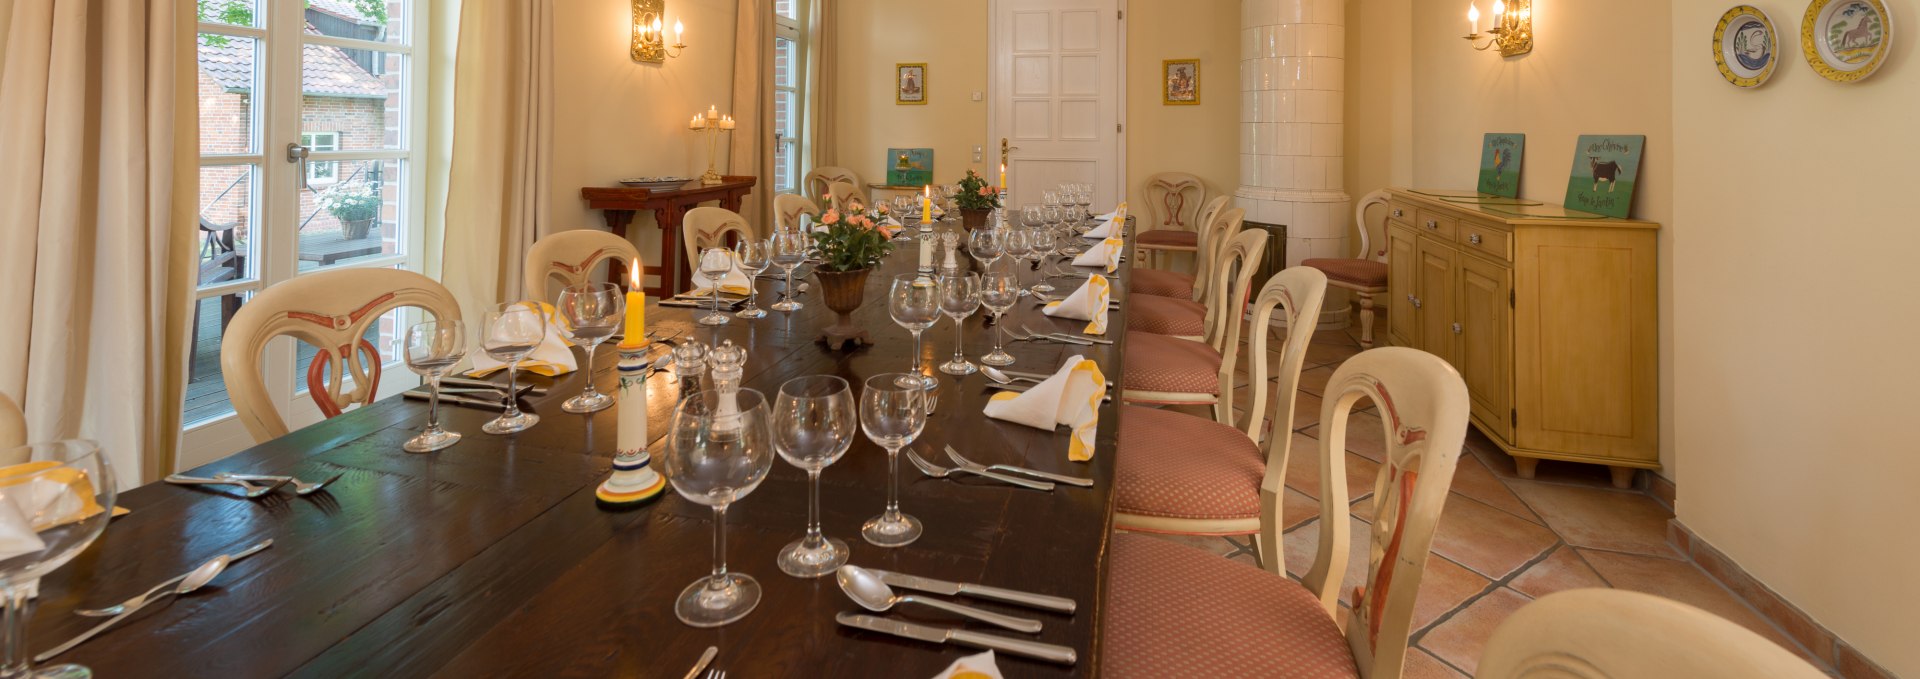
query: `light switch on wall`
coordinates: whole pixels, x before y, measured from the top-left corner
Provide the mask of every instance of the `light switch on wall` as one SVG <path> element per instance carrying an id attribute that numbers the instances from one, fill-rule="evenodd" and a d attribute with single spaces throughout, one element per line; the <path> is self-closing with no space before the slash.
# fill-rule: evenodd
<path id="1" fill-rule="evenodd" d="M 984 151 L 982 145 L 974 145 L 972 148 L 972 162 L 979 163 L 983 161 L 983 155 Z"/>
<path id="2" fill-rule="evenodd" d="M 983 101 L 983 92 L 975 90 L 971 94 L 971 99 L 976 102 Z"/>

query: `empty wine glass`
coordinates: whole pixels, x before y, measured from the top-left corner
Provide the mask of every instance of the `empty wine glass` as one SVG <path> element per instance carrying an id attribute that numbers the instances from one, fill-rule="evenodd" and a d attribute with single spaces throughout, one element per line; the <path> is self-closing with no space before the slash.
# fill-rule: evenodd
<path id="1" fill-rule="evenodd" d="M 966 359 L 963 352 L 965 319 L 973 314 L 981 305 L 981 277 L 977 274 L 971 273 L 961 274 L 956 271 L 938 278 L 941 311 L 954 320 L 956 342 L 952 360 L 937 367 L 944 373 L 958 376 L 971 374 L 977 371 L 976 366 Z"/>
<path id="2" fill-rule="evenodd" d="M 1083 253 L 1086 249 L 1073 237 L 1077 235 L 1068 219 L 1068 208 L 1060 205 L 1053 205 L 1045 208 L 1044 213 L 1051 228 L 1056 232 L 1057 244 L 1056 248 L 1058 253 L 1071 256 Z"/>
<path id="3" fill-rule="evenodd" d="M 937 321 L 941 310 L 938 285 L 932 278 L 918 274 L 903 274 L 894 276 L 888 297 L 888 310 L 892 319 L 912 334 L 914 343 L 912 372 L 900 386 L 916 386 L 930 390 L 938 385 L 933 377 L 923 374 L 921 368 L 921 335 Z"/>
<path id="4" fill-rule="evenodd" d="M 1011 272 L 988 272 L 981 277 L 981 302 L 993 315 L 996 332 L 993 352 L 981 357 L 981 363 L 994 366 L 1004 366 L 1013 364 L 1015 359 L 1004 351 L 1002 316 L 1014 306 L 1020 295 L 1020 287 L 1016 273 Z"/>
<path id="5" fill-rule="evenodd" d="M 1031 255 L 1037 261 L 1039 274 L 1038 280 L 1031 290 L 1037 293 L 1053 292 L 1056 288 L 1048 283 L 1048 266 L 1051 262 L 1051 257 L 1057 246 L 1057 235 L 1055 231 L 1047 227 L 1044 222 L 1031 230 Z"/>
<path id="6" fill-rule="evenodd" d="M 506 395 L 506 410 L 498 417 L 482 426 L 482 431 L 491 434 L 505 434 L 523 431 L 535 425 L 539 420 L 539 415 L 521 412 L 518 405 L 517 374 L 519 364 L 545 340 L 547 330 L 545 316 L 537 302 L 516 302 L 502 305 L 485 314 L 482 348 L 491 357 L 507 365 L 509 380 Z"/>
<path id="7" fill-rule="evenodd" d="M 767 316 L 767 312 L 756 307 L 757 285 L 757 277 L 772 265 L 771 240 L 744 238 L 734 247 L 734 253 L 739 266 L 748 279 L 749 289 L 746 308 L 735 315 L 744 319 L 754 319 Z"/>
<path id="8" fill-rule="evenodd" d="M 905 195 L 897 195 L 892 198 L 892 207 L 895 218 L 905 225 L 909 219 L 917 219 L 918 198 Z"/>
<path id="9" fill-rule="evenodd" d="M 568 287 L 561 292 L 557 302 L 561 316 L 567 323 L 561 328 L 569 340 L 586 348 L 587 374 L 591 375 L 597 347 L 615 332 L 624 317 L 625 309 L 624 292 L 612 283 L 588 283 Z M 611 406 L 615 399 L 597 391 L 592 379 L 588 379 L 582 393 L 566 400 L 561 407 L 565 412 L 580 414 L 595 412 Z"/>
<path id="10" fill-rule="evenodd" d="M 460 441 L 460 433 L 443 430 L 438 423 L 437 414 L 441 378 L 455 365 L 463 359 L 467 350 L 463 324 L 455 321 L 428 321 L 411 325 L 404 339 L 402 352 L 407 368 L 426 378 L 430 391 L 428 422 L 425 430 L 403 444 L 403 450 L 415 453 L 425 453 L 446 448 Z"/>
<path id="11" fill-rule="evenodd" d="M 1006 256 L 1013 262 L 1009 270 L 1013 272 L 1017 282 L 1019 279 L 1019 272 L 1031 251 L 1032 245 L 1031 234 L 1029 230 L 1020 228 L 1007 228 L 1002 235 L 1002 248 Z"/>
<path id="12" fill-rule="evenodd" d="M 1082 219 L 1091 219 L 1093 216 L 1089 209 L 1092 201 L 1092 186 L 1083 184 L 1078 192 L 1075 193 L 1075 202 L 1078 206 L 1082 215 Z"/>
<path id="13" fill-rule="evenodd" d="M 844 455 L 852 444 L 858 427 L 858 407 L 846 380 L 835 376 L 817 375 L 792 379 L 783 384 L 773 406 L 772 427 L 776 450 L 787 462 L 806 471 L 809 477 L 808 516 L 805 537 L 788 544 L 778 555 L 777 564 L 783 572 L 796 577 L 811 578 L 830 573 L 849 560 L 850 549 L 843 540 L 823 537 L 819 520 L 819 477 L 823 470 Z"/>
<path id="14" fill-rule="evenodd" d="M 768 404 L 762 394 L 750 388 L 728 393 L 710 390 L 688 396 L 676 407 L 669 426 L 662 465 L 670 484 L 684 499 L 713 508 L 715 529 L 712 573 L 686 587 L 675 601 L 674 612 L 681 621 L 693 627 L 715 627 L 737 621 L 756 607 L 761 598 L 761 586 L 752 576 L 727 571 L 725 514 L 728 506 L 753 492 L 768 474 L 774 455 Z"/>
<path id="15" fill-rule="evenodd" d="M 712 307 L 707 314 L 697 320 L 698 324 L 715 326 L 729 323 L 730 319 L 722 312 L 721 289 L 723 281 L 734 269 L 734 259 L 731 252 L 724 248 L 714 247 L 702 252 L 698 262 L 699 273 L 709 281 L 712 298 Z"/>
<path id="16" fill-rule="evenodd" d="M 9 507 L 16 522 L 12 529 L 23 534 L 10 538 L 12 556 L 0 561 L 0 583 L 4 583 L 4 665 L 4 677 L 92 677 L 89 669 L 72 663 L 33 669 L 26 636 L 33 607 L 29 602 L 40 578 L 67 563 L 94 542 L 108 524 L 118 494 L 114 468 L 94 441 L 73 439 L 34 444 L 6 451 L 6 458 L 36 461 L 37 467 L 16 469 L 0 489 L 0 507 Z"/>
<path id="17" fill-rule="evenodd" d="M 806 261 L 814 239 L 809 232 L 775 234 L 771 240 L 772 252 L 771 261 L 783 270 L 786 280 L 781 300 L 770 306 L 773 310 L 790 312 L 801 309 L 804 305 L 794 299 L 793 271 Z"/>
<path id="18" fill-rule="evenodd" d="M 982 264 L 983 270 L 990 270 L 992 264 L 1004 255 L 1002 244 L 999 232 L 985 228 L 972 231 L 968 237 L 968 251 L 974 259 Z"/>
<path id="19" fill-rule="evenodd" d="M 898 496 L 898 453 L 921 434 L 927 421 L 926 402 L 927 392 L 916 384 L 918 375 L 882 374 L 870 377 L 865 382 L 860 402 L 860 418 L 862 429 L 868 438 L 886 450 L 889 464 L 887 504 L 882 514 L 867 521 L 862 528 L 862 535 L 869 543 L 883 547 L 899 547 L 912 543 L 922 534 L 923 526 L 918 519 L 900 512 Z"/>

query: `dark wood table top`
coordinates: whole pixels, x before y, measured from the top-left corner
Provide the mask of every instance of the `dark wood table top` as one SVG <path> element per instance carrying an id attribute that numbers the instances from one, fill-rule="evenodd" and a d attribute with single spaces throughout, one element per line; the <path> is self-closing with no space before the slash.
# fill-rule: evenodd
<path id="1" fill-rule="evenodd" d="M 757 184 L 757 178 L 753 176 L 738 176 L 724 175 L 720 184 L 704 185 L 697 179 L 690 180 L 676 188 L 663 190 L 623 186 L 601 187 L 582 187 L 581 192 L 582 198 L 586 199 L 591 209 L 621 209 L 630 210 L 651 209 L 669 203 L 694 203 L 718 200 L 731 193 L 744 193 Z"/>
<path id="2" fill-rule="evenodd" d="M 154 483 L 122 494 L 133 514 L 117 519 L 94 546 L 43 581 L 28 643 L 43 650 L 95 624 L 69 611 L 116 602 L 217 555 L 272 537 L 275 546 L 229 568 L 210 588 L 152 609 L 55 660 L 85 663 L 106 677 L 579 676 L 681 676 L 709 644 L 730 677 L 819 676 L 929 676 L 972 649 L 935 645 L 841 627 L 833 615 L 858 609 L 829 578 L 802 580 L 784 575 L 773 563 L 778 550 L 804 533 L 805 473 L 778 460 L 765 484 L 728 510 L 728 566 L 761 582 L 765 598 L 747 618 L 717 629 L 694 629 L 676 620 L 670 604 L 682 588 L 709 572 L 713 513 L 672 493 L 636 511 L 612 512 L 595 507 L 593 491 L 610 470 L 615 411 L 586 416 L 563 413 L 557 404 L 582 386 L 577 372 L 533 404 L 543 421 L 517 436 L 489 436 L 479 429 L 495 412 L 448 406 L 442 421 L 466 437 L 453 448 L 430 454 L 404 454 L 399 445 L 424 427 L 424 402 L 389 398 L 194 470 L 292 473 L 309 480 L 345 473 L 325 494 L 247 502 L 221 491 Z M 902 508 L 925 522 L 926 535 L 908 547 L 886 550 L 861 541 L 857 528 L 885 504 L 885 452 L 864 438 L 823 474 L 822 513 L 826 534 L 849 542 L 854 564 L 1069 597 L 1081 606 L 1072 616 L 969 600 L 968 604 L 1043 619 L 1046 629 L 1032 639 L 1075 647 L 1081 660 L 1071 669 L 998 654 L 1006 677 L 1096 675 L 1118 422 L 1115 404 L 1102 407 L 1096 457 L 1086 464 L 1066 460 L 1067 434 L 985 419 L 986 378 L 942 379 L 937 410 L 915 448 L 933 452 L 949 442 L 982 462 L 1006 462 L 1097 479 L 1095 487 L 1040 492 L 987 483 L 924 478 L 902 459 Z M 789 377 L 823 373 L 843 376 L 857 387 L 865 376 L 907 368 L 912 340 L 886 314 L 882 293 L 892 274 L 908 272 L 915 250 L 907 245 L 871 281 L 859 318 L 880 344 L 836 354 L 813 339 L 832 316 L 814 291 L 800 312 L 696 330 L 686 309 L 649 310 L 650 328 L 680 331 L 680 340 L 731 341 L 751 348 L 744 385 L 770 395 Z M 1091 357 L 1118 383 L 1122 347 L 1011 343 L 1017 369 L 1047 371 L 1073 353 Z M 677 389 L 665 373 L 650 382 L 652 432 L 661 433 Z M 953 325 L 943 322 L 926 333 L 923 359 L 943 362 L 952 352 Z M 888 616 L 1018 637 L 936 612 L 897 609 Z M 967 320 L 966 354 L 977 361 L 992 340 L 979 314 Z M 1078 332 L 1080 322 L 1056 321 L 1021 303 L 1018 321 Z M 593 374 L 603 388 L 611 388 L 614 352 L 602 350 Z M 1124 304 L 1110 327 L 1126 328 Z M 777 283 L 764 283 L 763 305 Z"/>

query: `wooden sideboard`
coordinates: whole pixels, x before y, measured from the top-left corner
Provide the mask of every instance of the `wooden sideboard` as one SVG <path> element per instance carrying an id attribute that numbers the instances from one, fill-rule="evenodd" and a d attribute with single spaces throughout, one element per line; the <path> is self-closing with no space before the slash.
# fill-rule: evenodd
<path id="1" fill-rule="evenodd" d="M 1387 341 L 1437 354 L 1458 368 L 1470 391 L 1472 423 L 1517 461 L 1519 475 L 1530 479 L 1540 458 L 1609 465 L 1615 486 L 1628 487 L 1636 468 L 1658 469 L 1658 394 L 1656 234 L 1658 223 L 1595 217 L 1549 205 L 1483 204 L 1461 192 L 1391 189 L 1387 223 L 1389 266 Z"/>

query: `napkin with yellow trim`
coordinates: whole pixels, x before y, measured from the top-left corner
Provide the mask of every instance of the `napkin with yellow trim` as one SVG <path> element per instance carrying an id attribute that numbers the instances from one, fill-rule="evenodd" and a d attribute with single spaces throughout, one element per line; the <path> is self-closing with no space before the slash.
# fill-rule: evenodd
<path id="1" fill-rule="evenodd" d="M 1122 239 L 1115 237 L 1103 240 L 1088 247 L 1086 251 L 1079 255 L 1071 263 L 1076 266 L 1103 267 L 1107 273 L 1112 273 L 1117 269 L 1124 244 Z"/>
<path id="2" fill-rule="evenodd" d="M 1076 355 L 1068 358 L 1057 372 L 1025 392 L 1000 392 L 993 395 L 983 410 L 987 417 L 1052 431 L 1058 425 L 1068 426 L 1073 433 L 1068 454 L 1071 461 L 1086 461 L 1092 458 L 1098 422 L 1098 408 L 1106 394 L 1106 380 L 1095 361 Z"/>
<path id="3" fill-rule="evenodd" d="M 37 533 L 97 515 L 103 510 L 96 500 L 92 482 L 82 470 L 61 467 L 59 462 L 47 460 L 0 467 L 0 561 L 44 549 L 47 545 Z"/>
<path id="4" fill-rule="evenodd" d="M 572 344 L 567 341 L 563 318 L 558 313 L 555 307 L 542 303 L 542 311 L 547 319 L 547 331 L 540 345 L 518 365 L 521 371 L 552 377 L 572 372 L 578 368 L 578 362 L 570 348 Z M 472 377 L 483 378 L 506 368 L 506 364 L 493 358 L 483 351 L 471 352 L 473 368 L 465 374 Z M 487 330 L 481 327 L 483 333 Z"/>
<path id="5" fill-rule="evenodd" d="M 1118 204 L 1114 210 L 1104 214 L 1094 216 L 1093 218 L 1099 220 L 1111 220 L 1117 217 L 1123 219 L 1127 213 L 1128 209 L 1128 203 L 1123 201 Z"/>
<path id="6" fill-rule="evenodd" d="M 729 268 L 728 273 L 721 279 L 720 293 L 741 296 L 747 296 L 753 293 L 752 281 L 739 266 L 736 253 L 722 249 L 717 249 L 719 253 L 712 256 L 726 256 Z M 711 287 L 697 287 L 679 296 L 683 297 L 711 297 L 712 291 Z M 695 279 L 710 282 L 697 270 L 692 273 Z M 709 249 L 708 253 L 703 253 L 702 258 L 715 251 Z"/>
<path id="7" fill-rule="evenodd" d="M 994 651 L 989 650 L 984 652 L 963 657 L 955 661 L 943 671 L 936 675 L 933 679 L 1004 679 L 995 662 Z"/>
<path id="8" fill-rule="evenodd" d="M 1099 274 L 1091 274 L 1087 282 L 1063 300 L 1047 303 L 1042 310 L 1045 315 L 1062 318 L 1090 321 L 1083 332 L 1090 335 L 1103 335 L 1107 328 L 1110 294 L 1110 284 L 1105 277 Z"/>

